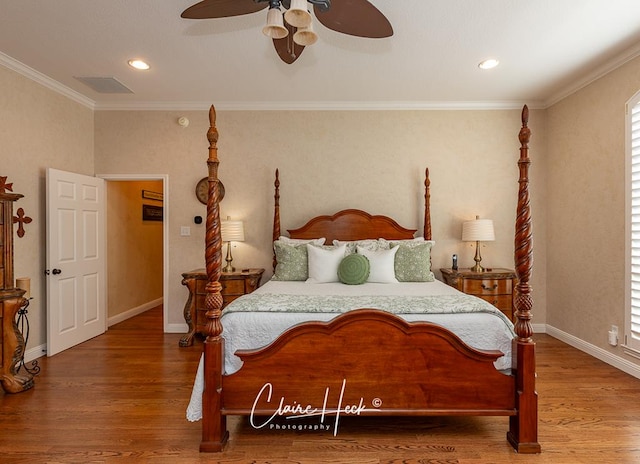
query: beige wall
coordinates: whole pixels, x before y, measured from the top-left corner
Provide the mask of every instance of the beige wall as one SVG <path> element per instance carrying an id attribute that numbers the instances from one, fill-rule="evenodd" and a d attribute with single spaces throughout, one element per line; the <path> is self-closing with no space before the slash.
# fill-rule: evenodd
<path id="1" fill-rule="evenodd" d="M 271 274 L 271 240 L 274 169 L 281 169 L 282 228 L 298 227 L 310 215 L 331 213 L 346 207 L 361 208 L 377 214 L 390 214 L 406 227 L 422 227 L 423 172 L 426 167 L 431 169 L 433 234 L 437 242 L 433 258 L 434 268 L 449 266 L 451 254 L 458 253 L 462 267 L 473 264 L 473 246 L 460 243 L 461 223 L 477 215 L 495 220 L 497 239 L 483 249 L 484 263 L 489 266 L 512 266 L 520 110 L 476 111 L 218 111 L 220 174 L 228 193 L 221 206 L 222 215 L 246 221 L 246 240 L 233 251 L 235 267 L 262 266 Z M 195 199 L 194 184 L 206 174 L 208 116 L 206 111 L 93 111 L 8 70 L 0 67 L 0 121 L 2 173 L 14 182 L 15 190 L 27 195 L 20 203 L 34 220 L 23 239 L 16 239 L 16 274 L 31 277 L 34 297 L 30 311 L 32 330 L 28 348 L 46 343 L 44 304 L 46 282 L 41 274 L 44 267 L 44 174 L 46 166 L 88 174 L 168 174 L 165 220 L 169 220 L 168 319 L 171 328 L 184 328 L 182 312 L 188 291 L 180 284 L 183 271 L 203 266 L 204 225 L 194 225 L 193 216 L 205 215 L 205 207 Z M 532 204 L 535 221 L 534 322 L 543 324 L 546 319 L 546 178 L 546 111 L 531 111 L 532 144 Z M 192 123 L 185 129 L 176 123 L 178 116 L 187 116 Z M 180 236 L 180 226 L 191 227 L 191 236 Z M 30 162 L 15 162 L 16 154 Z"/>
<path id="2" fill-rule="evenodd" d="M 142 198 L 142 190 L 162 193 L 162 181 L 107 181 L 107 197 L 107 305 L 109 318 L 162 298 L 163 294 L 163 231 L 162 222 L 154 221 L 146 221 L 142 219 L 142 205 L 147 204 L 162 207 L 162 202 L 154 200 Z"/>
<path id="3" fill-rule="evenodd" d="M 297 227 L 310 216 L 332 213 L 347 207 L 360 208 L 375 214 L 391 215 L 406 227 L 422 228 L 424 174 L 426 166 L 431 170 L 433 235 L 437 243 L 433 256 L 434 268 L 450 266 L 452 253 L 458 253 L 461 266 L 473 265 L 474 247 L 460 242 L 461 223 L 478 215 L 494 219 L 497 239 L 483 249 L 483 263 L 492 267 L 513 267 L 513 242 L 517 187 L 518 132 L 521 124 L 519 110 L 484 111 L 218 111 L 220 177 L 226 188 L 226 196 L 221 205 L 221 215 L 245 221 L 246 241 L 238 244 L 233 253 L 235 267 L 264 267 L 271 274 L 271 237 L 273 210 L 273 173 L 279 167 L 281 176 L 281 213 L 283 229 Z M 180 284 L 181 273 L 204 265 L 204 225 L 194 225 L 193 216 L 205 214 L 205 207 L 197 201 L 194 192 L 196 182 L 206 174 L 208 116 L 206 111 L 179 112 L 165 111 L 101 111 L 96 113 L 95 137 L 96 171 L 103 174 L 169 174 L 169 195 L 165 200 L 169 223 L 169 324 L 183 324 L 182 310 L 188 291 Z M 546 316 L 545 208 L 546 194 L 546 117 L 544 111 L 531 111 L 530 123 L 532 130 L 532 206 L 535 219 L 535 268 L 533 281 L 536 303 L 534 322 L 543 323 Z M 189 117 L 190 125 L 184 129 L 176 123 L 179 116 Z M 180 236 L 180 226 L 191 226 L 191 237 Z"/>
<path id="4" fill-rule="evenodd" d="M 624 357 L 621 347 L 611 348 L 607 343 L 607 332 L 613 323 L 623 329 L 626 309 L 624 303 L 625 275 L 625 104 L 640 88 L 640 58 L 637 58 L 548 109 L 549 144 L 548 177 L 548 309 L 547 324 L 601 348 Z"/>
<path id="5" fill-rule="evenodd" d="M 92 110 L 40 85 L 29 79 L 0 66 L 0 175 L 8 177 L 8 182 L 12 182 L 14 192 L 25 195 L 16 203 L 15 208 L 23 208 L 26 215 L 32 218 L 32 222 L 25 226 L 26 233 L 21 239 L 14 235 L 15 277 L 30 277 L 32 299 L 29 307 L 30 337 L 27 349 L 46 344 L 46 281 L 44 276 L 46 247 L 45 240 L 45 180 L 47 167 L 90 175 L 94 174 L 94 114 Z"/>

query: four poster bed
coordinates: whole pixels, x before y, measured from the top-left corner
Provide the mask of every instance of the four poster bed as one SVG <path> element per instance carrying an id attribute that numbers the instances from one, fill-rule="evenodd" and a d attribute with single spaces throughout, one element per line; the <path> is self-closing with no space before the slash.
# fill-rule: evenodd
<path id="1" fill-rule="evenodd" d="M 403 228 L 391 218 L 371 215 L 359 210 L 344 210 L 330 216 L 317 216 L 284 238 L 280 231 L 279 178 L 276 170 L 273 236 L 274 244 L 274 278 L 254 293 L 235 300 L 223 310 L 220 279 L 222 264 L 219 206 L 216 114 L 213 105 L 209 113 L 209 194 L 206 225 L 206 289 L 207 327 L 198 385 L 193 394 L 203 420 L 201 452 L 221 452 L 227 440 L 226 415 L 247 415 L 253 427 L 264 428 L 276 421 L 302 420 L 337 432 L 340 416 L 368 415 L 387 416 L 470 415 L 509 416 L 508 441 L 519 453 L 540 453 L 537 435 L 537 394 L 535 390 L 535 344 L 532 339 L 530 280 L 532 264 L 532 241 L 529 199 L 528 108 L 523 108 L 520 135 L 519 188 L 515 235 L 515 267 L 518 279 L 515 300 L 515 327 L 488 303 L 469 314 L 459 314 L 461 306 L 483 305 L 487 302 L 464 295 L 433 279 L 430 269 L 431 224 L 428 168 L 426 172 L 423 238 L 414 238 L 415 230 Z M 342 263 L 351 254 L 366 256 L 366 281 L 350 282 Z M 283 268 L 288 255 L 281 250 L 304 256 L 302 275 L 296 277 Z M 412 262 L 420 249 L 420 266 L 397 267 L 401 252 Z M 249 330 L 249 342 L 236 343 L 230 338 L 243 329 Z M 334 270 L 337 265 L 339 279 L 322 280 L 326 266 Z M 234 317 L 246 310 L 256 319 L 256 326 Z M 254 301 L 270 309 L 241 309 Z M 422 311 L 422 300 L 441 308 Z M 266 325 L 275 327 L 275 333 L 261 336 Z M 466 318 L 471 318 L 471 325 L 487 329 L 471 331 Z M 391 278 L 385 276 L 395 260 Z M 490 337 L 492 346 L 482 346 Z M 308 309 L 295 310 L 296 304 Z"/>

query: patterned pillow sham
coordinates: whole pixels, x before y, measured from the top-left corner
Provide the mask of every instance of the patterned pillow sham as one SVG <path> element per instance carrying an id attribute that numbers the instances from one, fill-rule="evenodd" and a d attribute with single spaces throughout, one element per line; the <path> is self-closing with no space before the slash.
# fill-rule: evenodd
<path id="1" fill-rule="evenodd" d="M 387 250 L 391 248 L 389 242 L 385 241 L 382 239 L 364 239 L 366 240 L 351 241 L 347 241 L 333 240 L 333 245 L 335 246 L 346 245 L 347 249 L 347 254 L 351 254 L 355 253 L 358 246 L 371 251 Z"/>
<path id="2" fill-rule="evenodd" d="M 293 245 L 291 244 L 286 244 L 281 241 L 274 241 L 274 249 L 277 263 L 275 269 L 272 279 L 282 281 L 305 281 L 308 277 L 308 258 L 306 244 Z"/>
<path id="3" fill-rule="evenodd" d="M 292 239 L 285 236 L 281 236 L 277 239 L 285 244 L 294 245 L 306 244 L 310 243 L 314 245 L 321 246 L 325 243 L 326 239 L 324 237 L 315 239 Z"/>
<path id="4" fill-rule="evenodd" d="M 398 249 L 395 258 L 394 267 L 396 279 L 400 282 L 429 282 L 434 281 L 435 277 L 431 269 L 431 249 L 434 243 L 431 241 L 391 241 L 391 246 Z"/>

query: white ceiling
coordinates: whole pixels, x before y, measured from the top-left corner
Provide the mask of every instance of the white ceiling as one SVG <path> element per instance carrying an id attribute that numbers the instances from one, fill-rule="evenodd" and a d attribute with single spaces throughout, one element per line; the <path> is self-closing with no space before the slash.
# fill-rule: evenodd
<path id="1" fill-rule="evenodd" d="M 270 40 L 261 34 L 267 11 L 237 17 L 203 20 L 180 19 L 181 12 L 198 0 L 0 0 L 0 62 L 97 109 L 201 109 L 214 103 L 218 109 L 331 108 L 481 108 L 518 107 L 523 103 L 542 108 L 565 96 L 596 77 L 640 53 L 640 0 L 370 0 L 393 24 L 394 36 L 384 39 L 364 39 L 337 33 L 316 22 L 319 42 L 305 49 L 298 61 L 289 66 L 279 60 Z M 100 94 L 73 77 L 113 77 L 132 90 L 132 94 Z M 150 62 L 150 71 L 134 71 L 126 63 L 135 56 Z M 476 65 L 488 56 L 501 60 L 499 68 L 482 72 Z"/>

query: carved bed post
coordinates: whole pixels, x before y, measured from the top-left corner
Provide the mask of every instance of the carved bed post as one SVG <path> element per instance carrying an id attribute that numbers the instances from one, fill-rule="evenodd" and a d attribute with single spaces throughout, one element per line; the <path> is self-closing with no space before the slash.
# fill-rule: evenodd
<path id="1" fill-rule="evenodd" d="M 432 240 L 431 222 L 430 211 L 430 185 L 429 170 L 430 169 L 426 168 L 425 173 L 425 197 L 425 202 L 424 225 L 423 236 L 425 240 Z"/>
<path id="2" fill-rule="evenodd" d="M 280 183 L 279 178 L 279 171 L 277 168 L 275 172 L 274 191 L 275 189 L 274 198 L 274 209 L 273 228 L 273 232 L 272 239 L 274 242 L 280 237 L 281 233 L 280 217 L 279 202 L 280 197 L 279 190 Z M 275 252 L 274 249 L 273 260 L 273 269 L 275 273 L 276 264 L 277 264 Z"/>
<path id="3" fill-rule="evenodd" d="M 519 138 L 521 145 L 519 162 L 519 188 L 515 234 L 515 266 L 518 283 L 516 287 L 515 303 L 515 327 L 516 337 L 513 343 L 513 357 L 516 380 L 516 400 L 518 415 L 510 417 L 510 428 L 506 438 L 519 453 L 539 453 L 541 449 L 538 439 L 538 400 L 535 388 L 535 344 L 532 339 L 531 310 L 533 306 L 529 281 L 531 276 L 533 260 L 532 251 L 532 227 L 528 175 L 530 162 L 528 145 L 531 133 L 528 127 L 529 108 L 525 105 L 522 111 L 522 127 L 519 133 Z"/>
<path id="4" fill-rule="evenodd" d="M 207 321 L 206 330 L 206 339 L 204 343 L 205 369 L 204 376 L 202 440 L 200 446 L 200 451 L 209 452 L 221 451 L 228 437 L 228 433 L 226 429 L 226 418 L 221 412 L 223 362 L 224 354 L 224 340 L 222 336 L 223 328 L 220 321 L 223 299 L 221 293 L 222 286 L 219 282 L 222 264 L 219 200 L 217 143 L 218 139 L 218 132 L 215 125 L 216 119 L 216 114 L 213 104 L 209 111 L 210 128 L 207 133 L 207 138 L 209 142 L 208 173 L 208 194 L 205 243 L 205 256 L 207 279 L 207 283 L 205 287 L 205 304 Z"/>

